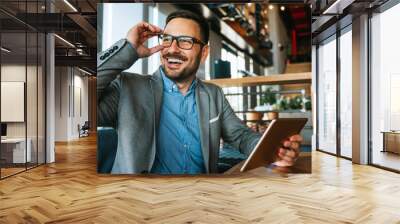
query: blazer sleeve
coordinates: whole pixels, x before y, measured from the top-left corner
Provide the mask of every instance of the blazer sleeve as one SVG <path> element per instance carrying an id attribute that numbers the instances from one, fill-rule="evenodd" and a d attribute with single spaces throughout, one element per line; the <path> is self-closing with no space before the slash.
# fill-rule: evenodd
<path id="1" fill-rule="evenodd" d="M 126 39 L 122 39 L 106 50 L 97 54 L 97 106 L 98 126 L 103 126 L 116 127 L 117 121 L 118 102 L 119 102 L 121 83 L 120 73 L 130 67 L 139 58 L 137 52 L 133 47 Z"/>
<path id="2" fill-rule="evenodd" d="M 240 150 L 240 152 L 248 156 L 249 156 L 261 137 L 261 134 L 255 132 L 242 123 L 242 122 L 235 114 L 229 103 L 224 95 L 222 89 L 219 90 L 222 100 L 222 136 L 223 140 L 231 145 L 236 148 Z"/>

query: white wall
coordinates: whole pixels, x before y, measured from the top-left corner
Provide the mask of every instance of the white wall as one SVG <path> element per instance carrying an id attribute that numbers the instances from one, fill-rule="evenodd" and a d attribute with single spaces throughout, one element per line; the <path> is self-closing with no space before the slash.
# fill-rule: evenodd
<path id="1" fill-rule="evenodd" d="M 88 122 L 88 77 L 86 76 L 76 68 L 68 67 L 56 67 L 56 76 L 55 107 L 55 122 L 56 126 L 55 141 L 67 141 L 79 138 L 78 128 L 78 124 L 82 126 L 86 120 Z M 80 108 L 81 106 L 82 113 L 80 113 Z"/>
<path id="2" fill-rule="evenodd" d="M 29 75 L 34 73 L 36 76 L 36 67 L 27 65 L 29 66 L 14 64 L 6 64 L 1 66 L 1 81 L 5 81 L 5 82 L 9 81 L 26 82 L 25 78 L 27 70 L 27 74 Z M 7 122 L 7 137 L 25 137 L 25 127 L 26 122 Z M 29 104 L 35 100 L 36 100 L 36 89 L 28 88 L 27 99 L 27 103 Z M 32 120 L 36 119 L 36 114 L 28 113 L 27 116 L 28 123 Z M 32 128 L 32 125 L 28 125 L 28 129 L 33 128 L 36 130 L 36 126 Z M 36 85 L 36 80 L 33 84 L 29 79 L 30 84 Z M 1 110 L 6 110 L 9 108 L 1 108 Z M 34 105 L 30 105 L 33 106 L 36 108 L 36 102 Z M 30 133 L 30 130 L 27 131 Z"/>
<path id="3" fill-rule="evenodd" d="M 37 149 L 39 152 L 39 163 L 44 163 L 44 122 L 45 124 L 44 115 L 44 91 L 43 87 L 44 83 L 43 81 L 44 75 L 40 66 L 36 66 L 21 64 L 3 64 L 1 67 L 1 80 L 5 82 L 24 82 L 26 86 L 26 108 L 23 101 L 22 103 L 22 107 L 19 112 L 23 114 L 26 112 L 26 120 L 19 122 L 6 122 L 7 126 L 7 138 L 25 138 L 25 134 L 32 144 L 29 146 L 31 149 L 32 161 L 36 162 Z M 13 110 L 9 107 L 1 107 L 2 112 L 7 111 L 9 114 L 14 112 L 6 110 Z M 23 89 L 21 94 L 25 93 Z M 8 96 L 2 95 L 2 98 Z"/>
<path id="4" fill-rule="evenodd" d="M 68 111 L 68 106 L 69 108 L 68 102 L 69 98 L 68 93 L 69 84 L 68 67 L 56 67 L 55 72 L 56 76 L 55 77 L 56 80 L 55 85 L 56 86 L 55 90 L 55 122 L 56 126 L 55 131 L 55 141 L 66 141 L 68 138 L 68 130 L 67 117 L 69 116 Z"/>

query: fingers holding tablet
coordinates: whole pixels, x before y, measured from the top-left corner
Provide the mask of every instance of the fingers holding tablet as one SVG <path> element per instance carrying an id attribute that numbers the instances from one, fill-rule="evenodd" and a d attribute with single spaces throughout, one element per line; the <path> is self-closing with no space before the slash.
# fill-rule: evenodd
<path id="1" fill-rule="evenodd" d="M 299 155 L 299 152 L 294 150 L 282 148 L 280 148 L 278 155 L 277 162 L 276 160 L 275 165 L 280 166 L 290 166 L 294 165 L 294 164 L 297 159 Z"/>

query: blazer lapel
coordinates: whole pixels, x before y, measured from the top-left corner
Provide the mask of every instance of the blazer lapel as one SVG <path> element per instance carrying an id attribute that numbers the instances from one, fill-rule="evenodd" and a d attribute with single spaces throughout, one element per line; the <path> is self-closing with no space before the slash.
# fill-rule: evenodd
<path id="1" fill-rule="evenodd" d="M 162 77 L 160 71 L 160 69 L 157 69 L 157 70 L 152 76 L 151 82 L 154 99 L 155 109 L 154 107 L 155 117 L 155 123 L 156 127 L 154 128 L 158 129 L 159 123 L 160 114 L 162 102 L 163 92 L 163 84 Z"/>
<path id="2" fill-rule="evenodd" d="M 207 173 L 209 173 L 209 155 L 209 127 L 210 107 L 209 103 L 210 103 L 208 94 L 205 91 L 200 80 L 198 80 L 198 84 L 196 88 L 196 101 L 198 117 L 199 124 L 200 130 L 201 144 L 204 161 Z"/>
<path id="3" fill-rule="evenodd" d="M 154 109 L 153 107 L 154 113 L 154 118 L 153 137 L 153 141 L 152 156 L 149 165 L 148 170 L 150 171 L 152 168 L 155 159 L 156 151 L 156 147 L 155 149 L 157 138 L 157 131 L 159 126 L 159 122 L 161 107 L 162 102 L 163 86 L 162 78 L 159 69 L 158 69 L 152 76 L 150 80 L 149 80 L 154 99 Z"/>

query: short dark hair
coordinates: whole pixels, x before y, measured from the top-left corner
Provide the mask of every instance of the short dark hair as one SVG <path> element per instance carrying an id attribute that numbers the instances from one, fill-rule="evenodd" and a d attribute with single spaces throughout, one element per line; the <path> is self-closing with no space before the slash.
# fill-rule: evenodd
<path id="1" fill-rule="evenodd" d="M 202 40 L 205 44 L 207 44 L 209 40 L 209 25 L 207 21 L 204 17 L 200 16 L 199 15 L 187 10 L 180 10 L 170 13 L 166 19 L 166 25 L 173 19 L 178 18 L 182 18 L 189 19 L 194 21 L 198 24 L 200 28 L 200 32 Z"/>

